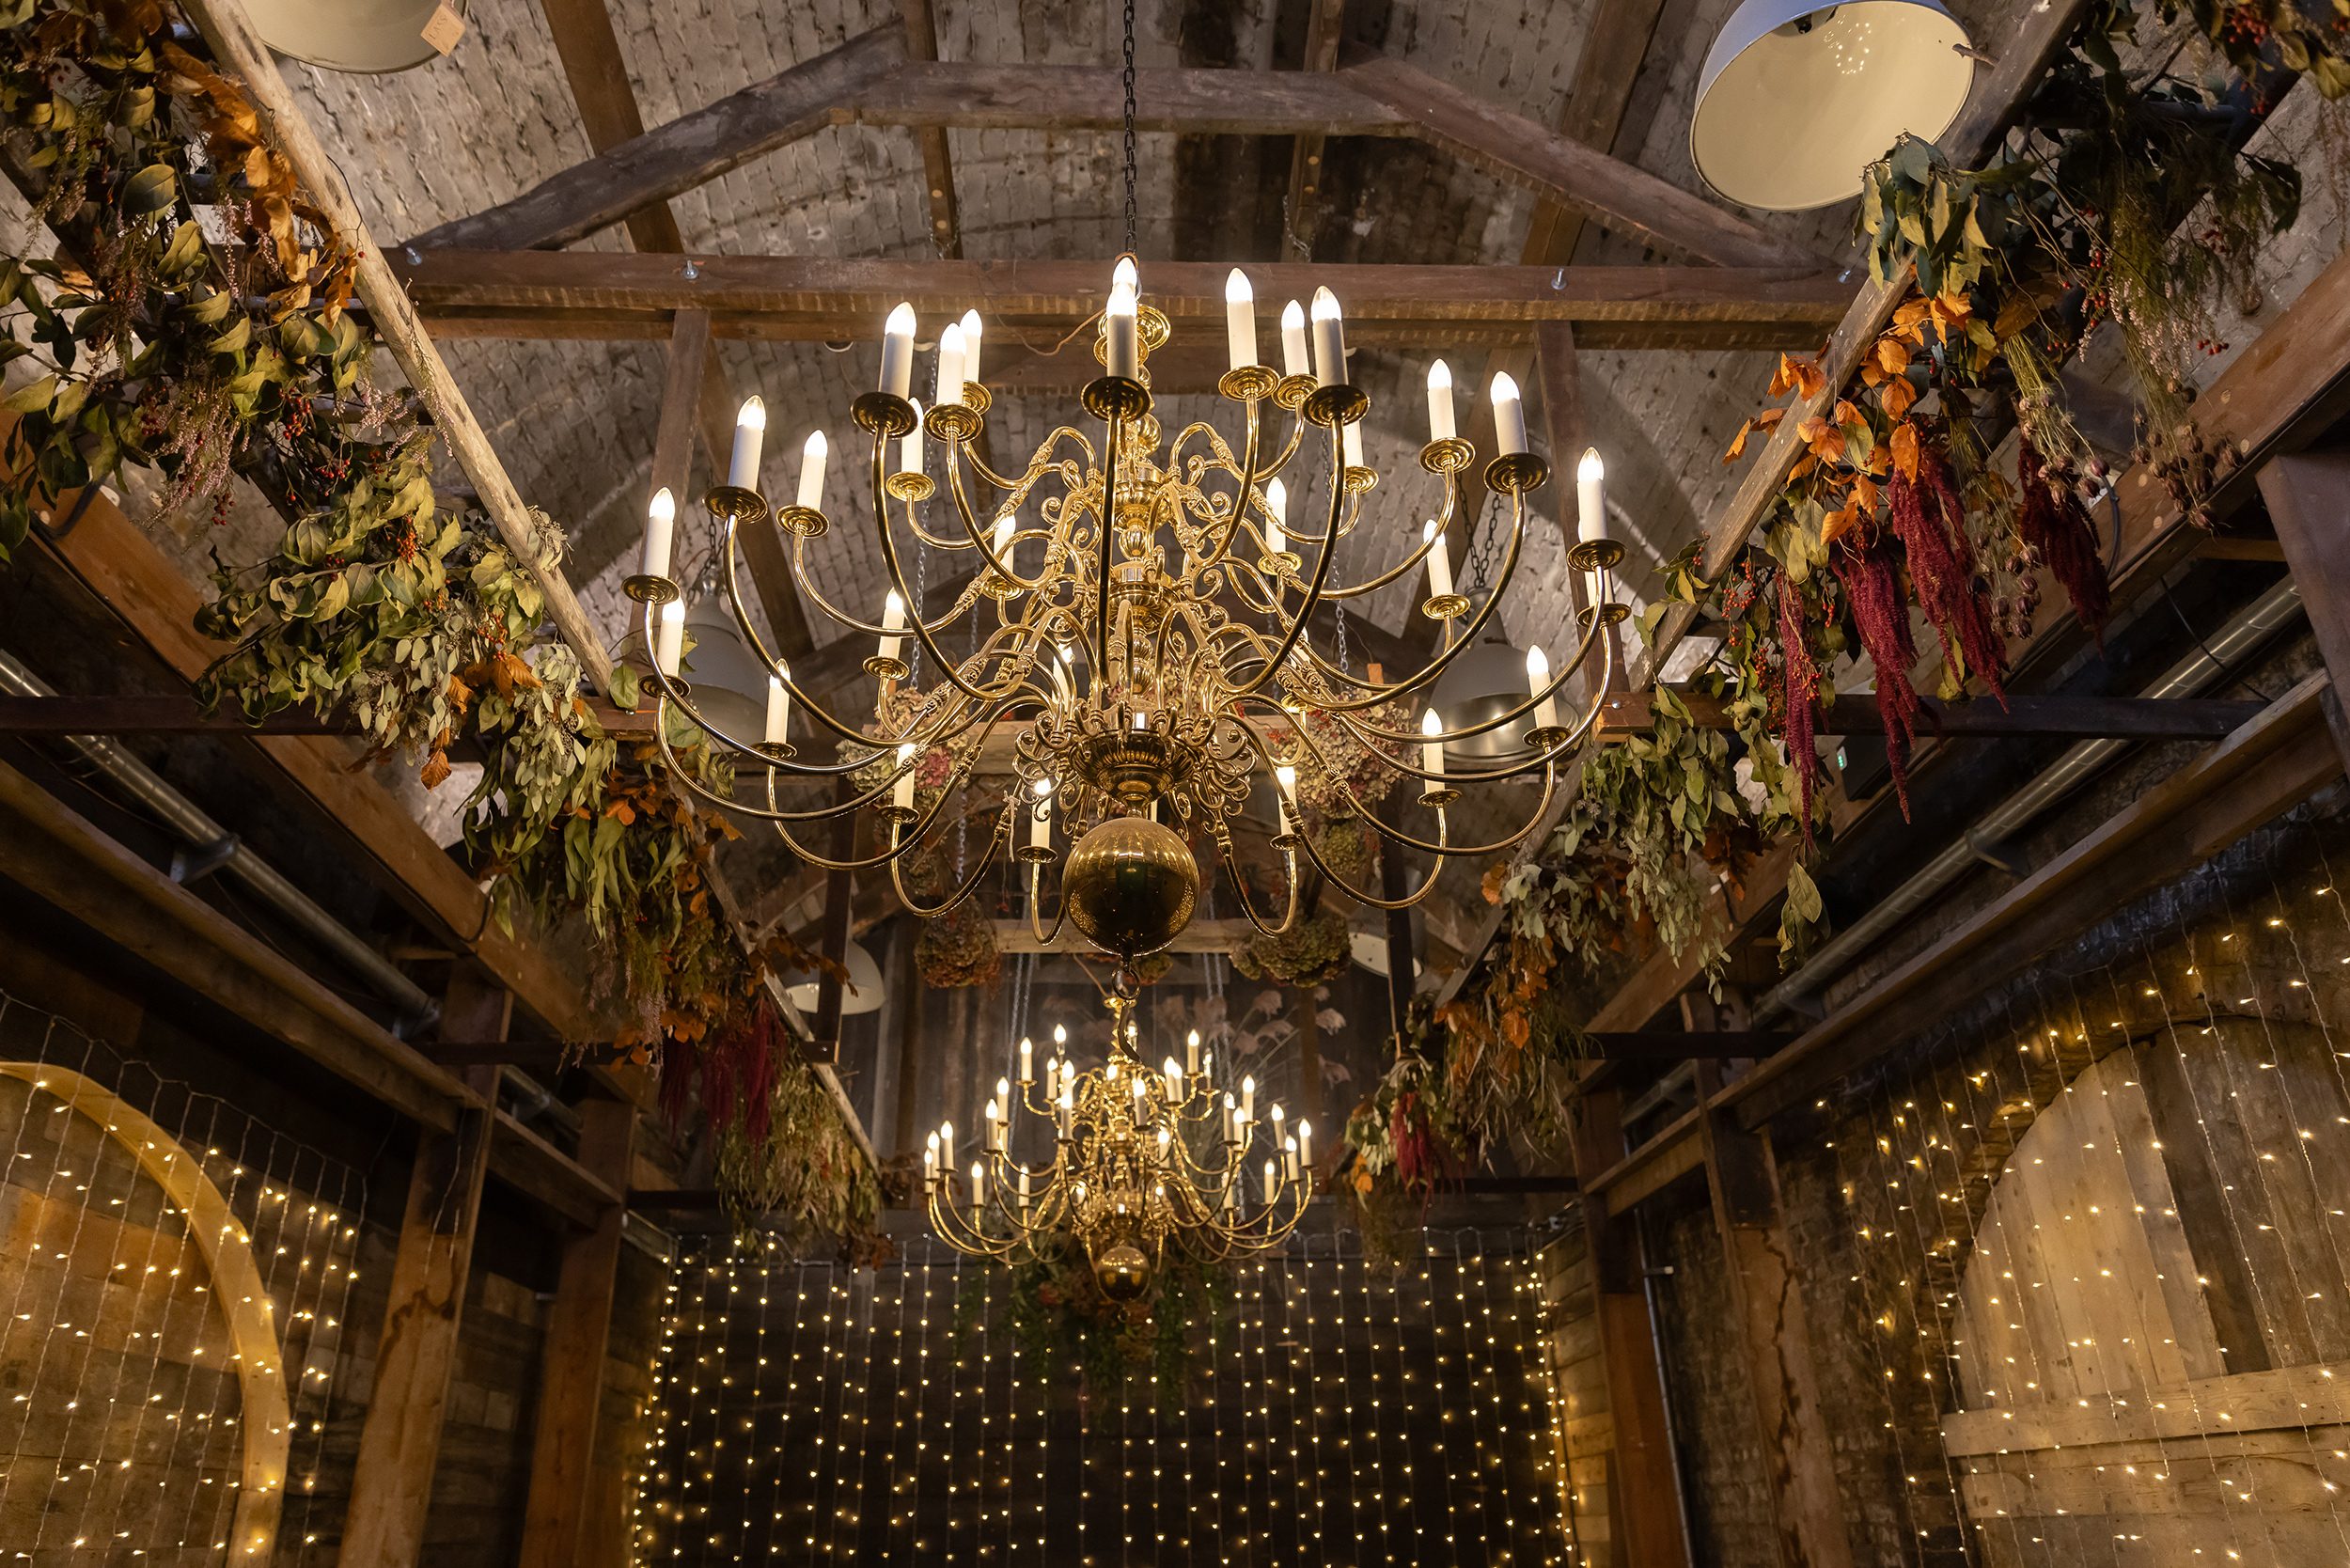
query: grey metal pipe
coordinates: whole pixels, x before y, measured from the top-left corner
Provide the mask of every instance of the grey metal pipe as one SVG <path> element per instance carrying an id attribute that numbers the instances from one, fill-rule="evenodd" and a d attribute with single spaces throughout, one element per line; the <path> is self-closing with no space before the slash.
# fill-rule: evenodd
<path id="1" fill-rule="evenodd" d="M 167 782 L 112 740 L 99 735 L 64 736 L 65 742 L 134 800 L 159 817 L 188 847 L 174 862 L 174 880 L 188 881 L 215 870 L 235 876 L 300 929 L 340 958 L 379 995 L 399 1008 L 393 1032 L 405 1036 L 436 1020 L 439 1005 L 378 951 L 337 919 Z M 57 692 L 13 656 L 0 651 L 0 695 L 52 698 Z"/>
<path id="2" fill-rule="evenodd" d="M 2134 743 L 2123 739 L 2100 739 L 2073 745 L 2049 767 L 1984 815 L 1934 858 L 1762 997 L 1754 1010 L 1758 1024 L 1792 1011 L 1797 1000 L 1822 989 L 1876 940 L 1938 895 L 1978 861 L 1971 841 L 2001 839 L 2018 832 Z M 2164 672 L 2141 695 L 2153 698 L 2185 698 L 2206 691 L 2226 674 L 2228 666 L 2255 649 L 2301 613 L 2301 596 L 2288 576 L 2240 612 L 2193 653 Z"/>

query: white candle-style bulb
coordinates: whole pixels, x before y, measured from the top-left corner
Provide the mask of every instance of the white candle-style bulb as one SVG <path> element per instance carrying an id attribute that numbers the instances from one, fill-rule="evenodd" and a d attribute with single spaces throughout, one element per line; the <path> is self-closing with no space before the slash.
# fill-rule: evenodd
<path id="1" fill-rule="evenodd" d="M 1286 1181 L 1294 1184 L 1298 1178 L 1299 1147 L 1295 1137 L 1287 1137 L 1282 1141 L 1283 1158 L 1283 1174 Z"/>
<path id="2" fill-rule="evenodd" d="M 1256 364 L 1256 327 L 1253 289 L 1245 274 L 1235 266 L 1228 274 L 1225 294 L 1227 310 L 1228 348 L 1231 369 L 1240 369 Z"/>
<path id="3" fill-rule="evenodd" d="M 984 1145 L 990 1152 L 998 1151 L 1002 1146 L 1003 1129 L 997 1105 L 992 1099 L 983 1105 L 984 1134 Z"/>
<path id="4" fill-rule="evenodd" d="M 1285 376 L 1292 378 L 1308 375 L 1311 368 L 1305 311 L 1300 303 L 1292 299 L 1285 306 L 1281 319 L 1281 333 Z"/>
<path id="5" fill-rule="evenodd" d="M 1169 1056 L 1164 1059 L 1162 1071 L 1170 1100 L 1180 1102 L 1183 1098 L 1183 1071 L 1173 1058 Z"/>
<path id="6" fill-rule="evenodd" d="M 1009 512 L 998 516 L 994 524 L 992 550 L 997 561 L 1009 570 L 1016 527 L 1016 518 Z"/>
<path id="7" fill-rule="evenodd" d="M 984 1200 L 986 1178 L 985 1168 L 982 1163 L 974 1162 L 971 1168 L 972 1192 L 971 1204 L 975 1217 L 983 1205 Z"/>
<path id="8" fill-rule="evenodd" d="M 1131 1097 L 1137 1101 L 1142 1099 L 1146 1091 L 1146 1085 L 1143 1075 L 1134 1075 L 1129 1078 Z"/>
<path id="9" fill-rule="evenodd" d="M 828 453 L 828 441 L 823 431 L 811 431 L 804 444 L 802 466 L 798 477 L 797 506 L 812 510 L 821 510 L 822 490 Z"/>
<path id="10" fill-rule="evenodd" d="M 1035 848 L 1044 848 L 1049 844 L 1053 790 L 1051 780 L 1040 777 L 1033 786 L 1036 799 L 1030 810 L 1029 823 L 1029 845 Z"/>
<path id="11" fill-rule="evenodd" d="M 1455 438 L 1457 432 L 1453 397 L 1453 383 L 1449 367 L 1439 357 L 1432 363 L 1427 373 L 1427 392 L 1431 443 Z"/>
<path id="12" fill-rule="evenodd" d="M 1263 1203 L 1270 1208 L 1277 1201 L 1277 1181 L 1276 1161 L 1268 1159 L 1263 1167 Z"/>
<path id="13" fill-rule="evenodd" d="M 1334 294 L 1326 286 L 1316 289 L 1311 306 L 1312 338 L 1316 380 L 1323 385 L 1344 384 L 1347 374 L 1340 307 Z"/>
<path id="14" fill-rule="evenodd" d="M 1607 533 L 1604 489 L 1605 483 L 1605 463 L 1597 448 L 1588 448 L 1579 461 L 1576 472 L 1578 516 L 1578 541 L 1590 543 L 1605 539 Z"/>
<path id="15" fill-rule="evenodd" d="M 1057 1048 L 1065 1048 L 1067 1042 L 1067 1031 L 1064 1026 L 1057 1024 L 1054 1028 L 1054 1039 Z"/>
<path id="16" fill-rule="evenodd" d="M 1139 357 L 1136 293 L 1131 283 L 1121 280 L 1113 284 L 1105 312 L 1106 352 L 1106 371 L 1108 375 L 1131 380 L 1139 377 Z"/>
<path id="17" fill-rule="evenodd" d="M 1058 1118 L 1060 1134 L 1065 1137 L 1071 1134 L 1073 1116 L 1073 1090 L 1069 1081 L 1069 1075 L 1065 1074 L 1058 1104 Z"/>
<path id="18" fill-rule="evenodd" d="M 1546 656 L 1539 645 L 1529 646 L 1527 657 L 1529 695 L 1537 699 L 1534 720 L 1537 729 L 1557 728 L 1558 717 L 1555 698 L 1547 690 L 1552 681 L 1552 672 Z"/>
<path id="19" fill-rule="evenodd" d="M 1228 1143 L 1237 1142 L 1237 1115 L 1234 1096 L 1228 1092 L 1222 1096 L 1222 1118 L 1224 1140 Z"/>
<path id="20" fill-rule="evenodd" d="M 1296 1137 L 1299 1159 L 1302 1165 L 1309 1168 L 1311 1165 L 1310 1149 L 1311 1129 L 1308 1121 L 1301 1120 L 1296 1128 Z"/>
<path id="21" fill-rule="evenodd" d="M 922 420 L 923 408 L 918 400 L 911 400 L 915 421 L 901 442 L 901 470 L 906 473 L 919 476 L 925 472 L 925 431 Z"/>
<path id="22" fill-rule="evenodd" d="M 1008 1118 L 1010 1103 L 1010 1085 L 1007 1079 L 999 1077 L 996 1087 L 995 1101 L 1000 1115 Z"/>
<path id="23" fill-rule="evenodd" d="M 1157 1162 L 1163 1165 L 1167 1159 L 1172 1137 L 1168 1129 L 1162 1127 L 1157 1130 L 1155 1141 Z"/>
<path id="24" fill-rule="evenodd" d="M 649 506 L 640 558 L 640 573 L 648 577 L 666 578 L 669 576 L 672 558 L 676 505 L 671 490 L 664 486 L 656 492 Z"/>
<path id="25" fill-rule="evenodd" d="M 1362 468 L 1368 466 L 1364 461 L 1360 423 L 1356 422 L 1341 426 L 1342 463 L 1349 468 Z"/>
<path id="26" fill-rule="evenodd" d="M 1292 832 L 1292 806 L 1295 786 L 1295 768 L 1287 763 L 1275 767 L 1279 831 L 1284 837 Z"/>
<path id="27" fill-rule="evenodd" d="M 1423 538 L 1429 548 L 1426 558 L 1431 598 L 1444 598 L 1453 594 L 1454 586 L 1447 541 L 1436 520 L 1431 519 L 1424 525 Z"/>
<path id="28" fill-rule="evenodd" d="M 1033 1043 L 1031 1038 L 1024 1036 L 1019 1042 L 1018 1050 L 1021 1082 L 1025 1085 L 1033 1081 L 1033 1069 L 1032 1065 Z"/>
<path id="29" fill-rule="evenodd" d="M 1188 1070 L 1194 1076 L 1201 1073 L 1201 1038 L 1197 1028 L 1187 1032 L 1186 1043 Z"/>
<path id="30" fill-rule="evenodd" d="M 941 406 L 962 402 L 964 375 L 965 338 L 959 323 L 950 323 L 941 334 L 937 353 L 935 390 L 935 402 Z"/>
<path id="31" fill-rule="evenodd" d="M 656 651 L 656 659 L 661 672 L 673 679 L 680 673 L 683 645 L 684 604 L 681 598 L 665 603 L 660 609 Z"/>
<path id="32" fill-rule="evenodd" d="M 1287 549 L 1285 529 L 1286 516 L 1286 488 L 1282 481 L 1277 478 L 1267 484 L 1264 494 L 1268 522 L 1265 533 L 1266 548 L 1269 554 L 1279 554 Z"/>
<path id="33" fill-rule="evenodd" d="M 1024 1208 L 1027 1205 L 1030 1196 L 1031 1173 L 1025 1165 L 1018 1168 L 1018 1196 L 1020 1204 Z"/>
<path id="34" fill-rule="evenodd" d="M 916 749 L 913 743 L 903 743 L 897 748 L 897 763 L 899 771 L 893 787 L 893 804 L 902 809 L 912 809 L 915 794 L 915 778 L 912 764 Z"/>
<path id="35" fill-rule="evenodd" d="M 909 396 L 916 319 L 911 303 L 901 302 L 890 311 L 885 321 L 884 349 L 879 390 L 901 398 Z"/>
<path id="36" fill-rule="evenodd" d="M 1138 296 L 1139 288 L 1137 262 L 1130 253 L 1120 257 L 1114 265 L 1113 274 L 1113 287 L 1122 286 Z"/>
<path id="37" fill-rule="evenodd" d="M 904 639 L 902 634 L 906 624 L 906 608 L 903 599 L 894 588 L 885 594 L 883 619 L 884 629 L 879 641 L 879 656 L 886 661 L 900 658 Z"/>
<path id="38" fill-rule="evenodd" d="M 770 675 L 768 683 L 763 739 L 768 744 L 780 744 L 787 738 L 790 694 L 779 675 Z"/>
<path id="39" fill-rule="evenodd" d="M 760 490 L 759 479 L 767 414 L 761 397 L 754 395 L 744 400 L 739 410 L 728 481 L 730 486 L 754 491 Z"/>
<path id="40" fill-rule="evenodd" d="M 1444 745 L 1441 740 L 1434 739 L 1442 733 L 1442 724 L 1435 711 L 1432 707 L 1424 713 L 1420 729 L 1424 737 L 1421 748 L 1422 772 L 1434 778 L 1441 778 L 1444 772 Z"/>
<path id="41" fill-rule="evenodd" d="M 959 321 L 964 340 L 964 377 L 966 382 L 981 382 L 981 353 L 982 328 L 980 319 L 976 309 L 967 309 Z"/>
<path id="42" fill-rule="evenodd" d="M 947 1159 L 951 1160 L 954 1152 L 954 1130 L 951 1121 L 944 1121 L 941 1124 L 939 1135 L 943 1151 Z"/>
<path id="43" fill-rule="evenodd" d="M 1253 1075 L 1245 1075 L 1242 1085 L 1242 1098 L 1240 1111 L 1240 1119 L 1244 1121 L 1253 1121 L 1254 1117 L 1255 1092 L 1256 1088 Z"/>
<path id="44" fill-rule="evenodd" d="M 1277 1103 L 1271 1107 L 1270 1114 L 1271 1131 L 1273 1139 L 1277 1142 L 1283 1137 L 1282 1122 L 1285 1117 L 1284 1107 Z"/>
<path id="45" fill-rule="evenodd" d="M 1497 450 L 1502 456 L 1522 453 L 1528 449 L 1527 430 L 1521 394 L 1516 381 L 1506 372 L 1497 372 L 1492 380 L 1490 395 L 1494 410 Z"/>

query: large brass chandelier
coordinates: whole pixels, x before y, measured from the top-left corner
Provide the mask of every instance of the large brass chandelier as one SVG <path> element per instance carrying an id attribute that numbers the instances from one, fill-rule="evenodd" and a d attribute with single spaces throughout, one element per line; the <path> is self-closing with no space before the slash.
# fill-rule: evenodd
<path id="1" fill-rule="evenodd" d="M 822 505 L 827 438 L 809 435 L 792 505 L 773 506 L 759 486 L 764 405 L 744 403 L 728 480 L 704 495 L 730 620 L 769 677 L 763 734 L 737 734 L 697 704 L 682 672 L 684 606 L 671 571 L 675 506 L 656 495 L 630 594 L 638 604 L 668 748 L 670 709 L 681 711 L 738 761 L 730 795 L 672 766 L 682 785 L 724 809 L 768 822 L 803 861 L 834 870 L 886 867 L 906 907 L 931 917 L 966 899 L 1005 855 L 1025 863 L 1034 933 L 1049 943 L 1067 920 L 1093 945 L 1128 962 L 1166 947 L 1191 918 L 1200 880 L 1187 837 L 1204 837 L 1229 867 L 1241 909 L 1259 930 L 1278 934 L 1299 917 L 1298 853 L 1349 899 L 1390 910 L 1425 898 L 1447 858 L 1487 855 L 1518 844 L 1543 816 L 1566 758 L 1590 733 L 1614 675 L 1612 571 L 1622 553 L 1607 533 L 1596 453 L 1585 454 L 1572 565 L 1591 586 L 1566 659 L 1529 648 L 1527 698 L 1449 729 L 1424 696 L 1491 623 L 1514 579 L 1528 528 L 1528 495 L 1546 482 L 1549 465 L 1528 448 L 1519 389 L 1506 373 L 1491 382 L 1495 448 L 1482 478 L 1506 504 L 1507 532 L 1482 602 L 1455 587 L 1451 550 L 1473 532 L 1462 478 L 1479 454 L 1457 431 L 1451 377 L 1440 359 L 1428 371 L 1429 439 L 1418 457 L 1435 502 L 1378 525 L 1367 505 L 1382 482 L 1361 453 L 1368 394 L 1350 382 L 1340 306 L 1326 288 L 1282 313 L 1280 371 L 1261 361 L 1253 288 L 1234 268 L 1224 300 L 1230 366 L 1217 389 L 1239 416 L 1238 441 L 1197 421 L 1168 438 L 1156 415 L 1148 357 L 1169 339 L 1168 316 L 1144 301 L 1133 255 L 1119 259 L 1090 345 L 1103 372 L 1081 390 L 1085 423 L 1056 428 L 1018 468 L 1000 472 L 982 454 L 992 398 L 979 374 L 984 326 L 974 311 L 939 332 L 932 407 L 911 400 L 916 320 L 909 303 L 888 313 L 877 384 L 850 412 L 869 439 L 870 525 L 890 585 L 877 620 L 827 600 L 807 563 L 833 525 Z M 870 723 L 835 713 L 764 644 L 741 594 L 736 547 L 745 529 L 779 528 L 799 599 L 875 646 L 863 669 L 878 682 Z M 1356 601 L 1425 574 L 1418 612 L 1439 627 L 1438 648 L 1420 667 L 1391 680 L 1324 658 L 1308 631 Z M 1355 817 L 1392 847 L 1430 856 L 1424 878 L 1394 896 L 1355 885 L 1315 842 L 1318 826 Z M 1539 774 L 1542 794 L 1517 828 L 1491 841 L 1455 841 L 1447 811 L 1464 788 Z M 1264 778 L 1275 786 L 1269 835 L 1288 888 L 1282 908 L 1261 912 L 1240 875 L 1235 832 Z M 994 761 L 978 797 L 993 831 L 936 886 L 909 889 L 903 868 L 961 823 L 984 756 Z M 968 555 L 979 568 L 943 613 L 932 616 L 908 579 L 908 549 Z M 1418 820 L 1382 820 L 1354 767 L 1365 760 L 1418 784 Z M 1487 766 L 1449 765 L 1446 745 L 1524 724 L 1523 743 Z M 879 823 L 870 854 L 819 846 L 808 829 L 870 811 Z M 1340 542 L 1355 538 L 1395 558 L 1343 587 L 1333 572 Z M 1126 179 L 1130 249 L 1136 177 L 1129 69 Z M 1291 483 L 1324 499 L 1317 518 L 1292 517 Z M 1559 693 L 1585 671 L 1582 710 L 1560 723 Z M 1058 909 L 1046 924 L 1043 871 L 1059 860 Z M 937 675 L 927 693 L 909 686 L 915 651 Z M 793 783 L 834 786 L 816 798 L 786 802 Z M 827 745 L 803 757 L 792 718 Z M 961 658 L 947 651 L 950 631 L 969 637 Z"/>
<path id="2" fill-rule="evenodd" d="M 1287 1127 L 1280 1105 L 1261 1115 L 1254 1078 L 1243 1077 L 1237 1093 L 1221 1090 L 1198 1032 L 1190 1032 L 1183 1063 L 1168 1056 L 1156 1070 L 1138 1059 L 1133 992 L 1122 986 L 1105 997 L 1112 1022 L 1110 1047 L 1102 1067 L 1082 1072 L 1065 1056 L 1066 1035 L 1058 1028 L 1039 1097 L 1032 1042 L 1021 1039 L 1014 1078 L 999 1079 L 984 1108 L 979 1157 L 962 1174 L 951 1121 L 928 1137 L 922 1189 L 933 1233 L 965 1254 L 998 1260 L 1048 1251 L 1064 1236 L 1080 1246 L 1103 1293 L 1114 1301 L 1131 1301 L 1145 1290 L 1171 1246 L 1211 1264 L 1271 1249 L 1293 1231 L 1313 1193 L 1311 1127 L 1303 1120 Z M 1048 1137 L 1049 1157 L 1033 1165 L 1026 1158 Z"/>

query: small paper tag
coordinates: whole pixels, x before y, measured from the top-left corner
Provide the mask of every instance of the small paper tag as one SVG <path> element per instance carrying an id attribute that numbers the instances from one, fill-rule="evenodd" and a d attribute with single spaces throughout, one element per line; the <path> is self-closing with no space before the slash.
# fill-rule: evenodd
<path id="1" fill-rule="evenodd" d="M 439 54 L 446 55 L 457 46 L 464 32 L 465 20 L 450 0 L 440 0 L 433 13 L 424 24 L 420 32 L 421 39 Z"/>

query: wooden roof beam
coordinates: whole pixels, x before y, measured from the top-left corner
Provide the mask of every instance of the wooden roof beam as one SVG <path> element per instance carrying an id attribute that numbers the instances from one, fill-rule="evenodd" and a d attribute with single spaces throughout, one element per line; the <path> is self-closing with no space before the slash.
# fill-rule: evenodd
<path id="1" fill-rule="evenodd" d="M 947 259 L 963 256 L 956 195 L 946 128 L 921 127 L 916 133 L 925 169 L 925 190 L 930 218 L 930 240 L 936 254 Z M 935 62 L 938 58 L 938 42 L 932 0 L 899 0 L 905 26 L 908 59 L 916 62 Z"/>
<path id="2" fill-rule="evenodd" d="M 1318 222 L 1326 137 L 1321 130 L 1305 130 L 1295 134 L 1292 168 L 1283 215 L 1283 256 L 1310 260 L 1312 242 Z M 1303 71 L 1326 73 L 1336 71 L 1343 31 L 1345 0 L 1310 0 Z"/>

